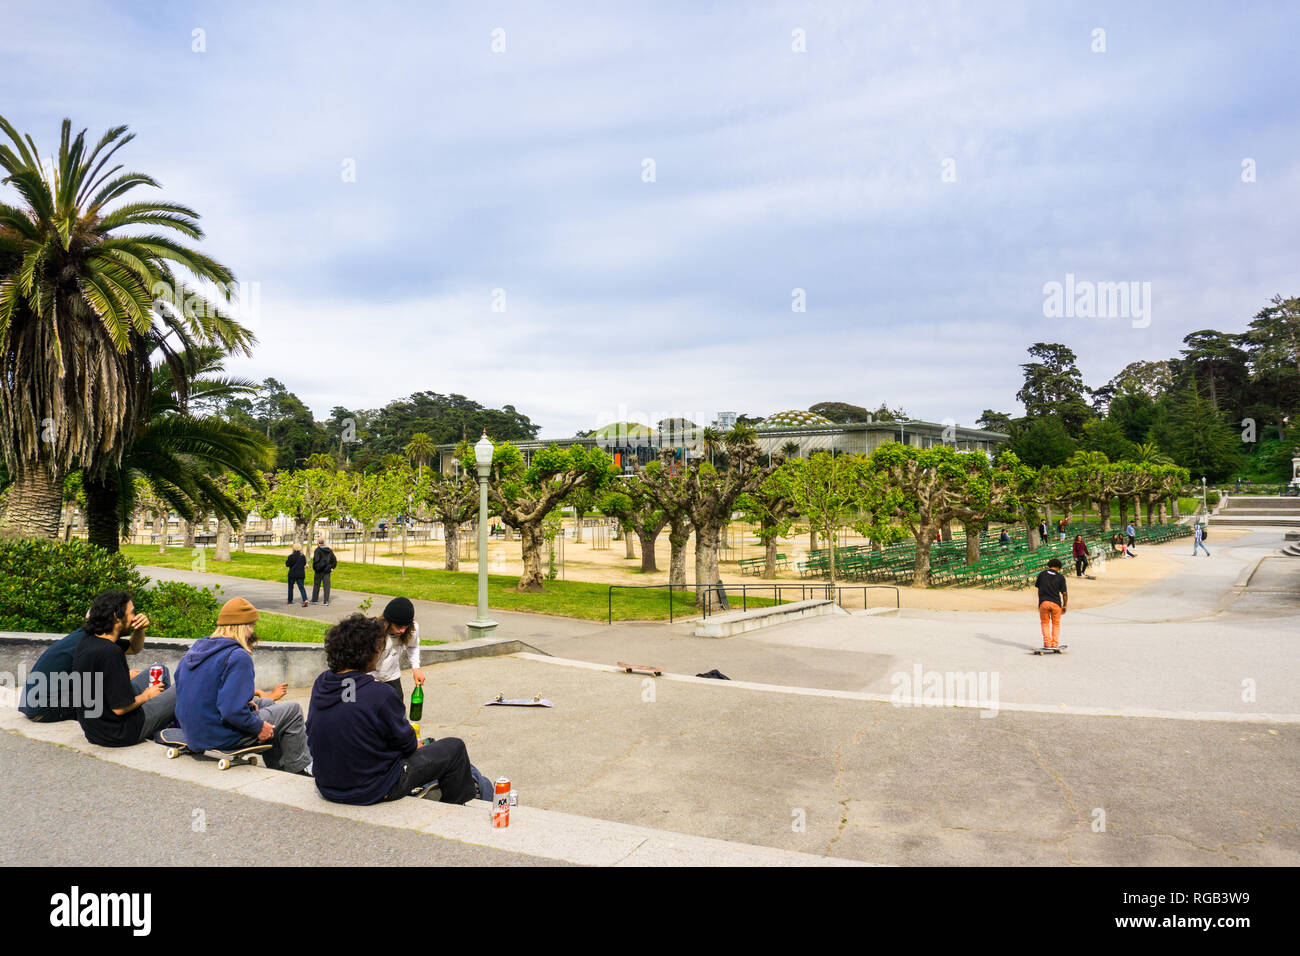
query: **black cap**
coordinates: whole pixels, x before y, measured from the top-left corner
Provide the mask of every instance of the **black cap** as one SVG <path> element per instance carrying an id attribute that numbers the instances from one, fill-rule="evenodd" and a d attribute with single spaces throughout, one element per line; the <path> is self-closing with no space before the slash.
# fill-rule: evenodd
<path id="1" fill-rule="evenodd" d="M 401 627 L 414 623 L 414 608 L 412 602 L 406 597 L 397 597 L 390 601 L 385 608 L 383 614 L 384 619 L 394 625 Z"/>

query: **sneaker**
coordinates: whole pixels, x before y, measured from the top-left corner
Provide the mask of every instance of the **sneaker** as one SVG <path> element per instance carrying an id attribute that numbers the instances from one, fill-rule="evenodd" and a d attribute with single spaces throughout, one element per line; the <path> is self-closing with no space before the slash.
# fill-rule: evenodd
<path id="1" fill-rule="evenodd" d="M 301 603 L 304 608 L 309 606 L 309 602 L 305 600 Z"/>

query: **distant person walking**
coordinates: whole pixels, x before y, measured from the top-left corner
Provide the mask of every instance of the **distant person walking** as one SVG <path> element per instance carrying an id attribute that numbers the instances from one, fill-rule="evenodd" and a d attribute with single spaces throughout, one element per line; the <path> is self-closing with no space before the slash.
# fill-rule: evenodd
<path id="1" fill-rule="evenodd" d="M 1049 534 L 1049 526 L 1047 521 L 1044 517 L 1039 523 L 1038 530 L 1040 536 L 1040 540 L 1044 542 L 1046 541 Z"/>
<path id="2" fill-rule="evenodd" d="M 1061 571 L 1062 566 L 1059 559 L 1053 558 L 1048 561 L 1047 568 L 1038 575 L 1035 583 L 1038 593 L 1040 624 L 1044 649 L 1059 647 L 1061 617 L 1065 612 L 1068 599 L 1066 577 Z"/>
<path id="3" fill-rule="evenodd" d="M 330 578 L 332 571 L 337 565 L 337 559 L 333 551 L 327 546 L 325 537 L 321 535 L 318 539 L 316 548 L 313 554 L 311 563 L 313 571 L 313 587 L 311 599 L 312 605 L 319 602 L 322 585 L 324 593 L 324 605 L 328 606 L 330 602 Z"/>
<path id="4" fill-rule="evenodd" d="M 1136 534 L 1136 528 L 1133 522 L 1131 520 L 1127 526 L 1126 531 L 1128 548 L 1135 552 Z"/>
<path id="5" fill-rule="evenodd" d="M 294 605 L 294 586 L 296 582 L 302 598 L 302 606 L 306 608 L 309 604 L 305 589 L 305 576 L 306 558 L 302 551 L 302 546 L 296 542 L 291 553 L 286 559 L 285 565 L 288 569 L 288 596 L 287 605 Z"/>
<path id="6" fill-rule="evenodd" d="M 1194 538 L 1193 557 L 1197 556 L 1197 548 L 1204 550 L 1207 557 L 1212 556 L 1203 542 L 1206 536 L 1206 532 L 1201 523 L 1197 521 L 1194 531 Z"/>
<path id="7" fill-rule="evenodd" d="M 1082 577 L 1088 566 L 1088 548 L 1081 535 L 1076 535 L 1072 545 L 1072 553 L 1075 563 L 1077 577 Z"/>

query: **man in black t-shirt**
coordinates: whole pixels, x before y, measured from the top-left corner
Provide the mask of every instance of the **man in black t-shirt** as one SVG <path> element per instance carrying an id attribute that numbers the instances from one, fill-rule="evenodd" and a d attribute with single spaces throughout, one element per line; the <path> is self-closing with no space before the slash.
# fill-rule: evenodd
<path id="1" fill-rule="evenodd" d="M 1054 648 L 1059 646 L 1059 641 L 1061 617 L 1065 612 L 1068 599 L 1066 577 L 1061 572 L 1062 565 L 1059 559 L 1053 558 L 1049 560 L 1047 568 L 1039 574 L 1035 582 L 1039 603 L 1040 624 L 1044 648 Z"/>
<path id="2" fill-rule="evenodd" d="M 132 686 L 126 655 L 139 653 L 143 647 L 148 618 L 135 613 L 131 594 L 121 591 L 106 591 L 97 596 L 92 604 L 84 626 L 88 636 L 78 644 L 73 657 L 72 670 L 80 691 L 80 705 L 77 718 L 89 743 L 112 747 L 130 746 L 142 742 L 173 723 L 176 689 L 150 685 L 137 695 Z"/>

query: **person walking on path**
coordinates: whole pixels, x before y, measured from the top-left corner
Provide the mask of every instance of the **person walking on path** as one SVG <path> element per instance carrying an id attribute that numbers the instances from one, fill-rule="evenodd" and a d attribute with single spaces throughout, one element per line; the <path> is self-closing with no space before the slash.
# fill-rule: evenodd
<path id="1" fill-rule="evenodd" d="M 323 534 L 318 539 L 316 548 L 313 554 L 311 563 L 313 571 L 313 589 L 310 603 L 315 604 L 320 600 L 322 583 L 324 592 L 324 605 L 329 606 L 330 590 L 330 576 L 332 571 L 337 565 L 337 559 L 333 551 L 327 545 Z"/>
<path id="2" fill-rule="evenodd" d="M 286 558 L 285 565 L 288 569 L 288 596 L 287 605 L 294 605 L 294 584 L 297 583 L 302 600 L 302 607 L 309 606 L 305 588 L 305 575 L 306 559 L 300 544 L 294 543 L 292 553 Z"/>
<path id="3" fill-rule="evenodd" d="M 1048 563 L 1047 568 L 1038 575 L 1035 583 L 1038 593 L 1040 624 L 1044 649 L 1053 649 L 1059 647 L 1061 617 L 1065 612 L 1068 599 L 1066 577 L 1061 572 L 1061 561 L 1053 557 Z"/>
<path id="4" fill-rule="evenodd" d="M 1131 520 L 1126 527 L 1127 547 L 1135 553 L 1136 533 L 1136 529 L 1134 524 Z"/>
<path id="5" fill-rule="evenodd" d="M 304 717 L 299 703 L 277 701 L 281 687 L 264 696 L 255 688 L 252 649 L 258 640 L 254 629 L 259 613 L 245 598 L 232 598 L 220 610 L 214 635 L 197 640 L 176 667 L 176 715 L 189 747 L 194 750 L 229 750 L 250 739 L 273 744 L 266 765 L 291 773 L 308 773 L 312 760 L 308 750 Z"/>
<path id="6" fill-rule="evenodd" d="M 1081 535 L 1076 535 L 1072 547 L 1072 553 L 1075 563 L 1077 577 L 1083 577 L 1088 565 L 1088 548 Z"/>
<path id="7" fill-rule="evenodd" d="M 1205 537 L 1205 530 L 1200 522 L 1197 522 L 1195 526 L 1194 535 L 1193 557 L 1196 557 L 1198 548 L 1205 551 L 1205 555 L 1209 557 L 1210 553 L 1203 542 Z"/>
<path id="8" fill-rule="evenodd" d="M 412 669 L 413 680 L 418 687 L 423 685 L 425 677 L 420 667 L 420 642 L 417 624 L 414 619 L 414 606 L 408 598 L 396 597 L 387 604 L 380 619 L 384 622 L 386 641 L 378 663 L 369 673 L 377 681 L 391 686 L 400 700 L 406 701 L 401 679 L 401 658 L 404 653 Z"/>
<path id="9" fill-rule="evenodd" d="M 132 685 L 126 655 L 138 655 L 143 648 L 148 618 L 135 612 L 131 594 L 124 591 L 107 591 L 95 596 L 83 627 L 89 636 L 79 642 L 73 654 L 72 675 L 83 690 L 77 717 L 88 742 L 107 747 L 125 747 L 143 742 L 159 730 L 172 725 L 176 700 L 176 687 L 165 689 L 160 685 L 151 685 L 136 693 Z"/>

